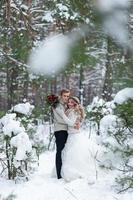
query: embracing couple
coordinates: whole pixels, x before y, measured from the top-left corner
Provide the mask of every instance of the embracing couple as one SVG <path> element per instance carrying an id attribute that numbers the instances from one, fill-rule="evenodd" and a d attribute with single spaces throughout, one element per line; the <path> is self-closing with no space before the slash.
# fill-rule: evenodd
<path id="1" fill-rule="evenodd" d="M 58 179 L 62 178 L 67 181 L 70 181 L 79 178 L 84 178 L 89 176 L 89 171 L 90 157 L 88 148 L 88 144 L 86 139 L 81 132 L 80 127 L 83 121 L 85 116 L 83 107 L 82 107 L 78 98 L 70 95 L 70 91 L 66 89 L 63 89 L 60 94 L 59 101 L 55 108 L 53 108 L 54 120 L 54 131 L 56 142 L 56 171 L 57 177 Z"/>

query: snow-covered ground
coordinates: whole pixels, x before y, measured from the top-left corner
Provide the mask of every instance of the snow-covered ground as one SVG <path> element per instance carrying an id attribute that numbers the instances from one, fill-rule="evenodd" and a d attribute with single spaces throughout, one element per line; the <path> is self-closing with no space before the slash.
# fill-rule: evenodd
<path id="1" fill-rule="evenodd" d="M 2 197 L 6 197 L 11 193 L 15 194 L 17 200 L 75 200 L 73 199 L 82 200 L 104 200 L 102 199 L 111 200 L 132 200 L 133 198 L 133 193 L 117 194 L 114 189 L 114 186 L 113 188 L 115 174 L 112 174 L 115 172 L 107 173 L 107 171 L 99 170 L 98 168 L 98 176 L 97 181 L 93 184 L 88 183 L 88 181 L 83 179 L 78 179 L 71 182 L 66 182 L 62 179 L 59 180 L 54 177 L 51 176 L 54 163 L 55 152 L 44 152 L 40 157 L 40 164 L 38 170 L 31 178 L 28 182 L 20 183 L 16 184 L 12 181 L 7 180 L 0 178 L 0 193 Z"/>

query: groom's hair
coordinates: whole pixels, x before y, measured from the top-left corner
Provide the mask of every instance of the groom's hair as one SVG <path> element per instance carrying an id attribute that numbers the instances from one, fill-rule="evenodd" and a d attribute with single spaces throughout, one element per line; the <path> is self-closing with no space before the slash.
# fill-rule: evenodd
<path id="1" fill-rule="evenodd" d="M 62 89 L 60 93 L 61 97 L 63 93 L 70 93 L 70 90 L 68 89 Z"/>

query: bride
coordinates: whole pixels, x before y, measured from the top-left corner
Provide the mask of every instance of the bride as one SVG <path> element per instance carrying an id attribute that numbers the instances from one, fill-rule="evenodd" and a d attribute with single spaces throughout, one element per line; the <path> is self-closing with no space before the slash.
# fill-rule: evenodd
<path id="1" fill-rule="evenodd" d="M 79 127 L 79 129 L 75 129 L 75 128 L 69 125 L 68 126 L 68 136 L 67 141 L 64 148 L 62 152 L 62 167 L 61 172 L 62 178 L 68 181 L 74 180 L 78 178 L 85 178 L 90 181 L 93 182 L 95 178 L 95 168 L 94 159 L 90 151 L 89 146 L 89 141 L 87 137 L 81 131 Z M 68 108 L 66 111 L 66 113 L 62 112 L 62 116 L 65 120 L 69 120 L 74 123 L 78 122 L 82 123 L 85 114 L 83 108 L 80 104 L 79 99 L 76 97 L 70 97 L 67 104 Z"/>

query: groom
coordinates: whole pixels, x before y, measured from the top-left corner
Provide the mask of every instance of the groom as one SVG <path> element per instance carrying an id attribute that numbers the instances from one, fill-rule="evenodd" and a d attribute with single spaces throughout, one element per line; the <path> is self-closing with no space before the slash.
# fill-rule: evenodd
<path id="1" fill-rule="evenodd" d="M 68 125 L 73 126 L 78 129 L 79 127 L 79 123 L 77 123 L 73 124 L 72 122 L 64 121 L 64 120 L 60 112 L 60 110 L 63 110 L 64 114 L 67 107 L 67 103 L 70 95 L 70 90 L 66 89 L 62 89 L 64 90 L 61 90 L 60 95 L 59 103 L 55 109 L 53 110 L 54 118 L 54 133 L 56 141 L 56 170 L 58 179 L 62 178 L 61 175 L 61 171 L 62 161 L 61 154 L 67 140 L 68 134 L 67 130 L 68 126 Z"/>

